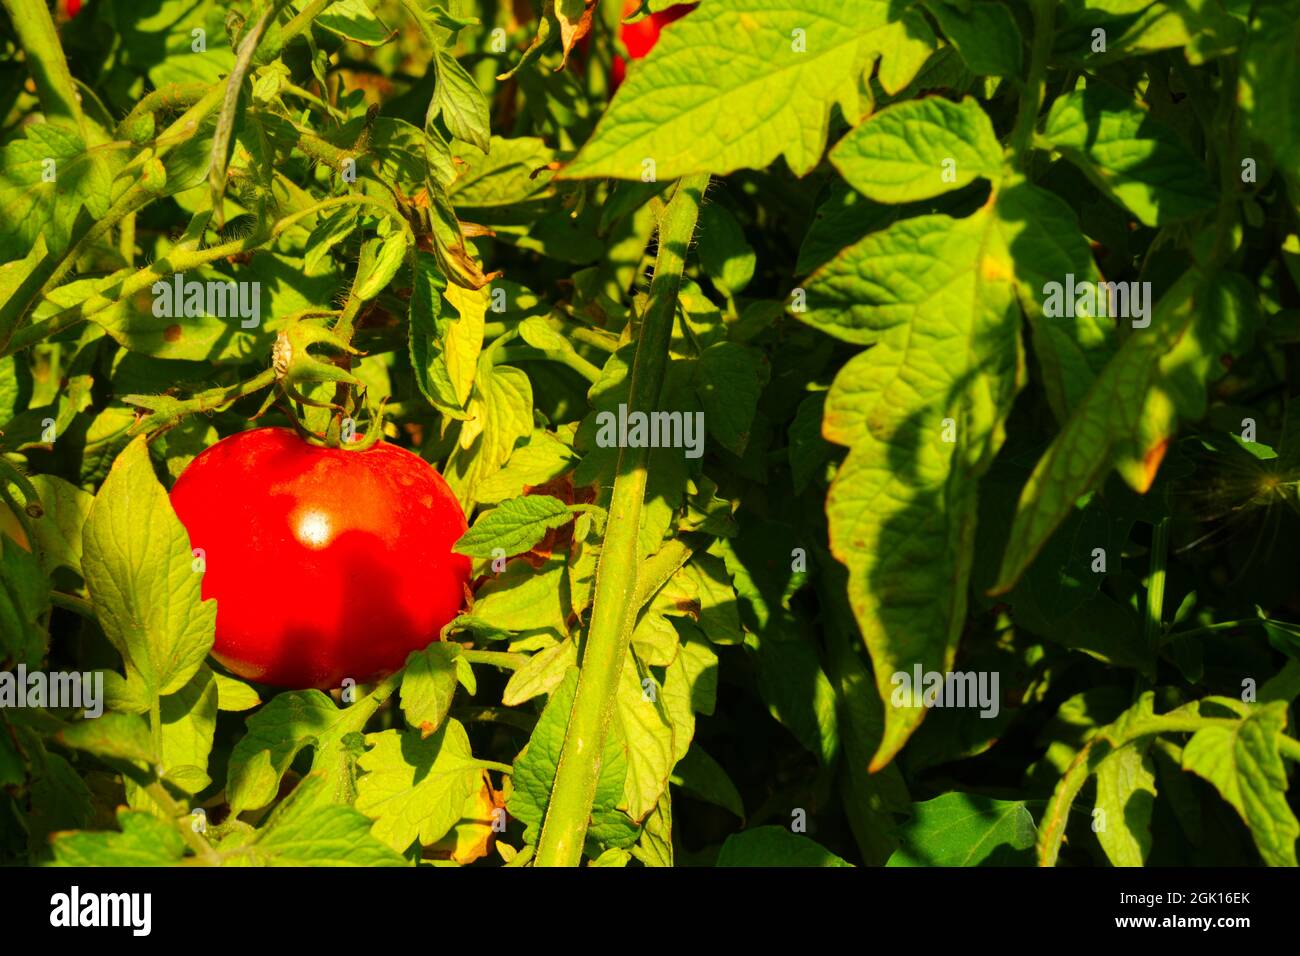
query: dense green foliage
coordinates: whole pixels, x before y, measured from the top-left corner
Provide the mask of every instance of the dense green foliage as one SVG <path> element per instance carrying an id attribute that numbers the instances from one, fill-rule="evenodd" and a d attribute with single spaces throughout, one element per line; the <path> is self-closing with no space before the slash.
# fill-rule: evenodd
<path id="1" fill-rule="evenodd" d="M 0 539 L 0 668 L 104 673 L 104 715 L 50 701 L 0 707 L 0 863 L 102 863 L 759 865 L 1296 864 L 1295 714 L 1300 668 L 1300 416 L 1289 406 L 1300 380 L 1300 1 L 1286 0 L 703 0 L 610 90 L 622 10 L 615 0 L 150 0 L 90 3 L 73 19 L 37 0 L 3 0 L 0 57 L 0 492 L 13 515 Z M 219 609 L 200 595 L 203 567 L 165 491 L 203 448 L 254 423 L 293 425 L 336 447 L 384 438 L 414 450 L 446 477 L 472 524 L 456 548 L 475 562 L 473 599 L 437 642 L 377 685 L 281 691 L 235 679 L 210 657 Z M 673 413 L 666 447 L 645 447 L 636 414 Z M 188 298 L 183 281 L 235 283 L 230 299 Z M 955 671 L 975 696 L 954 702 Z"/>

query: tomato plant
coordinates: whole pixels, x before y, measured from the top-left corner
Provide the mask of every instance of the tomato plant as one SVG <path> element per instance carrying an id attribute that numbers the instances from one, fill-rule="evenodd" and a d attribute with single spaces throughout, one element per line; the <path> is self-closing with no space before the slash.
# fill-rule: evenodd
<path id="1" fill-rule="evenodd" d="M 872 0 L 640 0 L 151 0 L 74 4 L 0 0 L 0 862 L 22 864 L 665 866 L 1295 865 L 1300 657 L 1300 428 L 1289 401 L 1300 387 L 1300 2 L 1256 0 Z"/>

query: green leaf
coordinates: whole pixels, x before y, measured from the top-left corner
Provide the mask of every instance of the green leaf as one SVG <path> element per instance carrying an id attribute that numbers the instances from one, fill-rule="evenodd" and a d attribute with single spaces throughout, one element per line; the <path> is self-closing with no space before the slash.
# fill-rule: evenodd
<path id="1" fill-rule="evenodd" d="M 862 195 L 881 203 L 900 203 L 932 198 L 966 185 L 978 178 L 994 180 L 1001 176 L 1002 150 L 988 116 L 970 96 L 955 103 L 937 96 L 895 104 L 878 112 L 846 135 L 830 152 L 831 162 L 850 185 Z"/>
<path id="2" fill-rule="evenodd" d="M 749 441 L 750 431 L 761 391 L 767 379 L 766 359 L 754 349 L 733 342 L 720 342 L 706 348 L 701 354 L 695 372 L 695 387 L 704 411 L 704 421 L 709 433 L 731 452 L 742 455 Z"/>
<path id="3" fill-rule="evenodd" d="M 148 722 L 139 715 L 109 711 L 97 718 L 89 718 L 72 722 L 58 732 L 56 739 L 65 746 L 112 760 L 125 760 L 147 768 L 157 762 Z"/>
<path id="4" fill-rule="evenodd" d="M 56 865 L 79 867 L 112 866 L 138 866 L 151 867 L 176 865 L 184 856 L 184 841 L 175 826 L 151 813 L 121 809 L 116 813 L 120 832 L 72 832 L 57 834 L 52 841 Z"/>
<path id="5" fill-rule="evenodd" d="M 1206 169 L 1170 128 L 1156 120 L 1128 96 L 1108 86 L 1094 83 L 1087 88 L 1056 99 L 1045 121 L 1042 136 L 1074 163 L 1102 190 L 1134 214 L 1144 225 L 1157 226 L 1199 215 L 1215 208 L 1215 191 Z"/>
<path id="6" fill-rule="evenodd" d="M 44 515 L 32 523 L 35 540 L 47 568 L 66 567 L 80 574 L 82 553 L 82 529 L 95 497 L 70 483 L 53 475 L 35 475 L 30 479 L 40 497 Z"/>
<path id="7" fill-rule="evenodd" d="M 489 558 L 498 547 L 509 557 L 529 551 L 544 538 L 549 529 L 561 527 L 573 520 L 574 515 L 569 506 L 555 497 L 546 495 L 528 495 L 504 501 L 478 518 L 473 525 L 453 546 L 453 551 L 473 557 Z"/>
<path id="8" fill-rule="evenodd" d="M 960 5 L 950 3 L 946 0 L 927 0 L 925 6 L 935 18 L 943 32 L 957 49 L 970 70 L 977 75 L 1019 77 L 1022 67 L 1022 39 L 1014 18 L 1005 3 L 977 0 Z"/>
<path id="9" fill-rule="evenodd" d="M 913 805 L 913 817 L 899 829 L 900 848 L 888 861 L 888 866 L 1010 866 L 1031 864 L 1036 833 L 1033 819 L 1023 801 L 1002 801 L 976 794 L 953 792 Z"/>
<path id="10" fill-rule="evenodd" d="M 54 267 L 52 263 L 47 263 L 49 256 L 44 234 L 37 237 L 24 257 L 0 265 L 0 347 L 7 344 L 18 323 Z M 6 403 L 0 414 L 0 418 L 8 419 L 10 410 L 15 411 L 22 410 Z M 11 361 L 16 363 L 19 357 L 15 356 Z M 15 372 L 20 366 L 13 365 Z M 26 371 L 26 364 L 20 367 Z"/>
<path id="11" fill-rule="evenodd" d="M 701 265 L 714 283 L 730 295 L 738 294 L 748 285 L 753 276 L 756 264 L 756 255 L 735 217 L 724 207 L 714 202 L 701 206 L 699 218 L 699 242 L 698 251 Z"/>
<path id="12" fill-rule="evenodd" d="M 849 863 L 807 837 L 793 833 L 780 826 L 762 826 L 729 836 L 723 844 L 716 861 L 717 867 L 850 867 Z"/>
<path id="13" fill-rule="evenodd" d="M 1251 708 L 1245 718 L 1232 727 L 1208 726 L 1197 731 L 1183 749 L 1183 767 L 1209 781 L 1249 827 L 1260 854 L 1268 866 L 1297 866 L 1296 841 L 1300 834 L 1300 825 L 1286 799 L 1287 769 L 1279 752 L 1279 740 L 1287 721 L 1287 704 L 1281 700 Z"/>
<path id="14" fill-rule="evenodd" d="M 788 429 L 788 451 L 792 481 L 796 493 L 802 493 L 816 474 L 822 471 L 832 455 L 832 446 L 822 438 L 821 429 L 826 397 L 826 392 L 817 392 L 802 400 L 799 405 Z"/>
<path id="15" fill-rule="evenodd" d="M 1267 150 L 1291 181 L 1293 190 L 1300 182 L 1300 63 L 1295 54 L 1300 37 L 1300 22 L 1293 4 L 1257 4 L 1254 8 L 1242 54 L 1238 87 L 1240 107 L 1253 140 Z"/>
<path id="16" fill-rule="evenodd" d="M 449 52 L 440 49 L 435 52 L 436 87 L 426 120 L 426 126 L 439 112 L 452 136 L 475 146 L 487 154 L 490 146 L 490 120 L 487 100 L 471 76 Z"/>
<path id="17" fill-rule="evenodd" d="M 461 647 L 458 643 L 440 641 L 430 644 L 425 650 L 412 652 L 407 659 L 403 676 L 400 695 L 401 708 L 409 725 L 424 737 L 428 737 L 441 727 L 451 706 L 458 681 Z"/>
<path id="18" fill-rule="evenodd" d="M 674 858 L 672 832 L 672 811 L 670 791 L 666 789 L 654 809 L 645 819 L 639 839 L 631 851 L 631 855 L 648 867 L 672 867 Z"/>
<path id="19" fill-rule="evenodd" d="M 334 33 L 348 40 L 370 47 L 382 45 L 396 35 L 396 31 L 390 30 L 373 12 L 364 0 L 336 0 L 313 18 L 312 24 Z M 306 4 L 300 3 L 296 6 L 300 8 Z"/>
<path id="20" fill-rule="evenodd" d="M 383 291 L 396 275 L 404 260 L 410 237 L 406 229 L 395 226 L 383 239 L 368 240 L 370 244 L 376 247 L 371 268 L 364 278 L 357 281 L 355 285 L 355 295 L 363 302 L 373 299 Z"/>
<path id="21" fill-rule="evenodd" d="M 929 31 L 916 17 L 906 17 L 902 26 L 894 23 L 890 2 L 867 0 L 849 6 L 836 0 L 729 0 L 702 5 L 663 33 L 650 54 L 631 71 L 592 136 L 562 175 L 568 178 L 642 179 L 644 160 L 654 160 L 656 179 L 667 180 L 702 171 L 722 175 L 741 168 L 764 168 L 782 155 L 796 175 L 806 174 L 817 164 L 824 149 L 830 109 L 837 104 L 845 116 L 855 119 L 864 112 L 860 97 L 860 82 L 883 50 L 887 58 L 905 36 L 917 38 L 923 50 Z M 909 67 L 891 80 L 902 86 L 919 67 L 917 44 L 899 53 Z"/>
<path id="22" fill-rule="evenodd" d="M 83 204 L 94 219 L 104 218 L 112 195 L 112 172 L 104 157 L 92 150 L 77 129 L 57 122 L 26 123 L 20 137 L 13 139 L 0 152 L 0 262 L 26 257 L 41 235 L 55 254 L 65 252 L 71 241 L 74 222 Z"/>
<path id="23" fill-rule="evenodd" d="M 220 673 L 214 673 L 218 694 L 218 709 L 222 711 L 235 712 L 248 710 L 261 704 L 261 700 L 256 691 L 249 685 Z"/>
<path id="24" fill-rule="evenodd" d="M 725 770 L 696 741 L 691 744 L 685 756 L 677 762 L 669 781 L 696 797 L 728 810 L 744 822 L 745 812 L 742 797 Z"/>
<path id="25" fill-rule="evenodd" d="M 561 556 L 554 556 L 538 569 L 523 560 L 510 561 L 503 572 L 488 580 L 475 595 L 474 616 L 482 622 L 505 631 L 527 631 L 552 630 L 558 635 L 566 633 L 564 605 L 565 559 Z"/>
<path id="26" fill-rule="evenodd" d="M 574 640 L 566 639 L 531 656 L 526 664 L 512 674 L 502 694 L 503 706 L 513 707 L 537 696 L 551 693 L 567 674 L 569 668 L 577 665 L 577 646 Z"/>
<path id="27" fill-rule="evenodd" d="M 188 683 L 175 693 L 163 697 L 161 701 L 162 735 L 162 766 L 168 778 L 175 780 L 172 772 L 180 768 L 192 768 L 186 771 L 191 782 L 204 781 L 193 789 L 182 785 L 182 789 L 192 794 L 204 789 L 209 781 L 206 774 L 216 725 L 219 692 L 214 673 L 205 666 L 199 669 Z"/>
<path id="28" fill-rule="evenodd" d="M 475 502 L 477 484 L 500 469 L 510 457 L 517 442 L 529 436 L 533 429 L 533 390 L 527 374 L 513 367 L 492 365 L 489 356 L 480 357 L 478 372 L 467 409 L 468 419 L 462 426 L 458 442 L 443 474 L 468 512 Z"/>
<path id="29" fill-rule="evenodd" d="M 752 634 L 745 640 L 756 652 L 760 692 L 772 715 L 789 729 L 806 749 L 817 757 L 824 766 L 830 766 L 838 754 L 840 743 L 835 692 L 822 669 L 816 649 L 807 641 L 800 638 L 784 639 L 774 636 L 777 628 L 771 628 L 761 637 Z"/>
<path id="30" fill-rule="evenodd" d="M 151 695 L 173 694 L 191 680 L 212 646 L 215 629 L 216 601 L 200 599 L 201 575 L 193 571 L 189 537 L 171 507 L 167 494 L 155 477 L 144 437 L 136 437 L 116 459 L 91 508 L 84 527 L 83 573 L 100 623 L 109 640 L 123 656 L 128 681 L 141 682 Z"/>
<path id="31" fill-rule="evenodd" d="M 493 136 L 491 140 L 491 149 L 486 155 L 476 150 L 466 150 L 462 158 L 465 163 L 458 176 L 448 187 L 448 196 L 459 210 L 517 206 L 531 201 L 544 199 L 555 191 L 550 184 L 553 173 L 546 167 L 555 160 L 555 154 L 542 139 L 531 137 L 505 139 Z"/>
<path id="32" fill-rule="evenodd" d="M 0 665 L 25 664 L 30 667 L 39 667 L 45 656 L 49 644 L 48 623 L 50 608 L 50 582 L 37 557 L 19 545 L 5 534 L 0 534 Z M 8 507 L 0 501 L 0 508 Z"/>
<path id="33" fill-rule="evenodd" d="M 356 808 L 374 819 L 374 837 L 401 854 L 416 840 L 426 847 L 442 838 L 460 818 L 463 806 L 480 782 L 480 767 L 474 759 L 465 730 L 459 722 L 449 718 L 433 736 L 423 737 L 418 732 L 390 730 L 366 735 L 368 749 L 358 762 L 363 774 L 358 778 Z"/>
<path id="34" fill-rule="evenodd" d="M 1101 845 L 1112 865 L 1136 867 L 1144 865 L 1151 848 L 1150 824 L 1156 796 L 1154 759 L 1148 751 L 1151 742 L 1149 738 L 1127 744 L 1109 753 L 1098 766 L 1096 772 L 1097 799 L 1096 808 L 1104 812 L 1104 823 L 1095 823 L 1094 827 Z"/>
<path id="35" fill-rule="evenodd" d="M 627 770 L 621 806 L 635 822 L 641 822 L 652 811 L 667 787 L 672 768 L 676 761 L 675 730 L 670 718 L 664 690 L 647 668 L 630 651 L 623 667 L 618 688 L 614 719 L 621 729 L 619 736 L 626 753 Z"/>
<path id="36" fill-rule="evenodd" d="M 1241 354 L 1249 344 L 1256 323 L 1255 298 L 1242 277 L 1231 274 L 1207 274 L 1194 267 L 1182 276 L 1156 304 L 1148 328 L 1136 330 L 1125 341 L 1039 461 L 1021 495 L 994 593 L 1003 593 L 1014 586 L 1048 538 L 1073 509 L 1076 501 L 1100 482 L 1113 465 L 1137 492 L 1145 492 L 1152 484 L 1180 415 L 1199 419 L 1205 410 L 1205 383 L 1215 381 L 1224 371 L 1220 356 Z"/>
<path id="37" fill-rule="evenodd" d="M 280 693 L 248 719 L 246 732 L 235 745 L 229 760 L 227 788 L 227 800 L 234 813 L 265 807 L 277 796 L 281 779 L 299 752 L 308 745 L 319 749 L 344 735 L 339 723 L 345 713 L 339 710 L 326 694 L 316 690 Z"/>
<path id="38" fill-rule="evenodd" d="M 718 661 L 716 652 L 698 629 L 688 624 L 682 627 L 683 632 L 677 655 L 667 667 L 662 689 L 663 698 L 673 730 L 674 751 L 673 764 L 677 763 L 687 756 L 695 730 L 695 713 L 712 714 L 716 701 Z"/>
<path id="39" fill-rule="evenodd" d="M 533 432 L 527 443 L 519 446 L 514 450 L 505 466 L 490 477 L 479 483 L 476 489 L 476 497 L 479 504 L 494 504 L 523 494 L 528 486 L 540 485 L 570 470 L 577 461 L 574 451 L 549 433 L 540 429 Z"/>
<path id="40" fill-rule="evenodd" d="M 348 237 L 360 225 L 356 208 L 352 206 L 343 206 L 327 216 L 320 217 L 306 240 L 303 264 L 304 270 L 310 273 L 314 273 L 333 247 Z"/>
<path id="41" fill-rule="evenodd" d="M 400 854 L 380 842 L 369 818 L 350 807 L 328 803 L 323 796 L 330 786 L 321 775 L 311 774 L 306 777 L 286 800 L 276 808 L 252 844 L 233 850 L 229 861 L 239 864 L 267 866 L 402 866 L 407 864 Z"/>

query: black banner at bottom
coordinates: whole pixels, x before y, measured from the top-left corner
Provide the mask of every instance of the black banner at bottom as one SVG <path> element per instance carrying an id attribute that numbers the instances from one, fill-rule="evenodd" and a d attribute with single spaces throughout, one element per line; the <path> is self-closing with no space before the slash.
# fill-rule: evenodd
<path id="1" fill-rule="evenodd" d="M 864 934 L 873 940 L 960 940 L 1045 930 L 1058 940 L 1132 936 L 1181 939 L 1193 934 L 1226 942 L 1257 930 L 1281 932 L 1294 922 L 1295 874 L 1287 871 L 1245 870 L 828 869 L 824 870 L 680 869 L 674 871 L 594 869 L 563 871 L 431 868 L 412 870 L 299 869 L 43 869 L 0 870 L 6 929 L 17 934 L 93 934 L 116 946 L 152 941 L 174 944 L 206 939 L 337 943 L 341 937 L 359 940 L 393 933 L 438 931 L 440 944 L 462 935 L 491 938 L 505 929 L 548 926 L 579 938 L 598 931 L 639 937 L 664 931 L 671 946 L 672 926 L 690 925 L 693 944 L 713 933 L 734 943 L 738 935 L 784 931 Z"/>

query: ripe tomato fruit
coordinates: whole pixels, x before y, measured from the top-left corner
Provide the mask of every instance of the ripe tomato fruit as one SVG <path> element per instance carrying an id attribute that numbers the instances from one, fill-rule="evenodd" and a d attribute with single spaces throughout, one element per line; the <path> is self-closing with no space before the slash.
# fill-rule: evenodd
<path id="1" fill-rule="evenodd" d="M 218 601 L 214 656 L 234 673 L 248 679 L 287 688 L 335 688 L 348 676 L 360 682 L 397 669 L 411 651 L 428 646 L 462 606 L 470 573 L 469 559 L 450 550 L 467 526 L 463 510 L 441 475 L 415 454 L 382 441 L 363 452 L 317 447 L 284 428 L 259 428 L 226 437 L 197 456 L 177 479 L 169 498 L 206 565 L 201 596 Z"/>
<path id="2" fill-rule="evenodd" d="M 647 55 L 657 42 L 662 28 L 693 10 L 696 4 L 678 4 L 644 18 L 634 24 L 620 26 L 620 38 L 631 60 L 637 60 Z M 621 56 L 615 54 L 612 64 L 612 88 L 617 89 L 626 75 L 626 63 Z M 639 0 L 626 0 L 622 14 L 625 18 L 639 7 Z"/>

